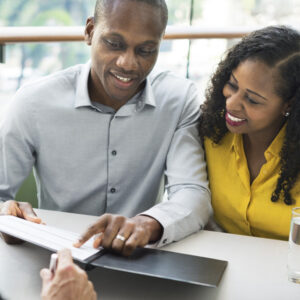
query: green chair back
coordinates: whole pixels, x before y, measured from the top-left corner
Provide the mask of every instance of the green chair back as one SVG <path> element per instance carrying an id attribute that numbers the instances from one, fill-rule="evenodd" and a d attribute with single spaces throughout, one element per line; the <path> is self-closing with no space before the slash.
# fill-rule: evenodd
<path id="1" fill-rule="evenodd" d="M 32 171 L 30 174 L 23 183 L 18 192 L 15 198 L 16 201 L 29 202 L 34 208 L 38 208 L 37 192 L 35 179 Z"/>

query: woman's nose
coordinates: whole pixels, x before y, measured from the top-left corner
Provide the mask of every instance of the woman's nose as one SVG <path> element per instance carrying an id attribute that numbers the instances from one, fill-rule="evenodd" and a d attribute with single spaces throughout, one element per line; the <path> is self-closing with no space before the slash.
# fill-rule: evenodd
<path id="1" fill-rule="evenodd" d="M 232 93 L 229 95 L 227 95 L 226 100 L 226 109 L 230 111 L 237 111 L 241 110 L 243 106 L 242 102 L 242 98 L 239 92 L 234 92 L 236 93 Z"/>

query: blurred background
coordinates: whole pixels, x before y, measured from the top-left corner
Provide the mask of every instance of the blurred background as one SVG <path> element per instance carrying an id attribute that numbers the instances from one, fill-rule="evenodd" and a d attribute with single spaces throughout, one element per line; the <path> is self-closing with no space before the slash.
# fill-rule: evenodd
<path id="1" fill-rule="evenodd" d="M 220 28 L 260 28 L 268 25 L 281 24 L 287 25 L 300 29 L 300 0 L 167 0 L 169 11 L 169 26 L 198 26 L 209 29 Z M 3 63 L 0 64 L 0 107 L 5 106 L 19 87 L 26 82 L 78 63 L 85 63 L 89 58 L 89 47 L 83 42 L 64 42 L 60 43 L 38 43 L 6 44 Z M 162 44 L 157 65 L 165 69 L 169 69 L 185 77 L 189 77 L 197 83 L 200 94 L 200 101 L 204 100 L 204 91 L 210 76 L 215 69 L 224 52 L 238 40 L 235 39 L 211 39 L 175 40 L 165 40 Z M 0 26 L 49 26 L 51 31 L 51 26 L 84 26 L 87 17 L 93 14 L 95 0 L 0 0 Z"/>

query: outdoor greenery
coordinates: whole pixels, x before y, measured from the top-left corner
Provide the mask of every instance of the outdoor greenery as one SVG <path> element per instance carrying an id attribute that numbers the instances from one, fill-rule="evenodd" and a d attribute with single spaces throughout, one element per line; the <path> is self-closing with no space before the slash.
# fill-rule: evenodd
<path id="1" fill-rule="evenodd" d="M 169 11 L 169 25 L 194 25 L 202 27 L 210 27 L 223 28 L 227 26 L 265 26 L 271 24 L 293 24 L 298 21 L 300 10 L 300 0 L 166 0 Z M 6 45 L 6 67 L 14 70 L 10 78 L 7 73 L 4 79 L 11 81 L 3 85 L 5 92 L 0 85 L 0 95 L 4 94 L 10 89 L 10 95 L 22 84 L 27 80 L 45 75 L 78 63 L 85 63 L 89 58 L 89 48 L 83 42 L 71 43 L 41 43 Z M 0 26 L 84 26 L 87 17 L 93 14 L 95 0 L 0 0 Z M 211 72 L 207 64 L 214 64 L 219 60 L 220 56 L 228 46 L 236 41 L 223 41 L 222 45 L 213 40 L 204 42 L 195 40 L 192 44 L 192 56 L 194 60 L 190 65 L 197 66 L 192 73 L 192 78 L 198 80 L 205 77 Z M 186 73 L 183 69 L 187 66 L 186 59 L 188 51 L 188 43 L 184 41 L 169 41 L 163 44 L 161 52 L 173 54 L 163 56 L 162 62 L 172 63 L 169 68 L 182 74 Z M 193 10 L 191 15 L 191 7 L 193 3 Z M 205 69 L 206 74 L 202 74 Z M 192 14 L 193 20 L 190 20 Z"/>
<path id="2" fill-rule="evenodd" d="M 76 26 L 85 24 L 86 17 L 90 15 L 93 11 L 94 1 L 78 0 L 53 0 L 49 1 L 43 0 L 0 0 L 0 21 L 2 26 Z M 18 78 L 17 88 L 21 85 L 24 74 L 25 67 L 29 65 L 34 69 L 39 67 L 45 57 L 53 54 L 53 52 L 59 52 L 57 58 L 61 63 L 60 67 L 64 68 L 76 63 L 82 56 L 82 44 L 74 43 L 76 44 L 65 43 L 58 51 L 54 49 L 47 44 L 24 44 L 10 52 L 10 46 L 7 52 L 20 57 L 21 72 Z M 49 73 L 53 69 L 49 67 Z"/>
<path id="3" fill-rule="evenodd" d="M 93 13 L 95 2 L 97 0 L 53 0 L 49 1 L 43 0 L 0 0 L 0 26 L 82 26 L 86 23 L 86 18 Z M 7 46 L 7 59 L 14 57 L 18 57 L 21 70 L 17 80 L 17 88 L 22 84 L 26 67 L 34 69 L 39 69 L 39 74 L 41 75 L 53 72 L 57 69 L 65 68 L 73 64 L 85 62 L 88 58 L 88 52 L 83 43 L 66 43 L 59 45 L 40 44 L 37 43 L 33 44 L 28 44 Z M 190 14 L 190 6 L 193 0 L 167 0 L 169 11 L 169 24 L 189 24 Z M 202 0 L 194 0 L 194 17 L 201 17 Z M 56 57 L 57 61 L 49 64 L 45 67 L 43 61 L 47 57 Z"/>
<path id="4" fill-rule="evenodd" d="M 57 25 L 80 25 L 84 24 L 87 16 L 92 13 L 95 1 L 79 0 L 53 0 L 49 1 L 45 0 L 0 0 L 0 19 L 2 23 L 1 26 L 34 26 Z"/>

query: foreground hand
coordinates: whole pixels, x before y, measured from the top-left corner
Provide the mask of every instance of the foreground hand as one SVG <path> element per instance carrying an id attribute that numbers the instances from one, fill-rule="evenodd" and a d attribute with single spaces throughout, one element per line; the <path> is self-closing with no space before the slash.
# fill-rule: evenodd
<path id="1" fill-rule="evenodd" d="M 162 236 L 162 227 L 159 222 L 149 216 L 139 215 L 132 218 L 128 218 L 118 215 L 108 214 L 104 214 L 91 226 L 88 229 L 82 236 L 78 242 L 73 245 L 78 248 L 94 235 L 96 235 L 94 242 L 94 247 L 97 248 L 101 246 L 107 249 L 111 249 L 128 257 L 137 247 L 143 247 L 150 242 L 156 242 Z"/>
<path id="2" fill-rule="evenodd" d="M 24 202 L 18 202 L 13 200 L 9 200 L 1 204 L 0 209 L 0 215 L 10 215 L 25 219 L 26 220 L 36 223 L 40 224 L 41 223 L 41 219 L 37 217 L 30 203 Z M 10 244 L 14 244 L 23 242 L 22 240 L 12 237 L 6 234 L 2 233 L 2 236 L 6 243 Z"/>
<path id="3" fill-rule="evenodd" d="M 67 249 L 63 249 L 58 252 L 58 261 L 57 268 L 54 275 L 49 269 L 42 269 L 40 273 L 43 283 L 41 295 L 42 300 L 96 300 L 97 296 L 92 283 L 88 279 L 86 272 L 85 272 L 75 264 L 73 262 L 70 251 Z"/>

